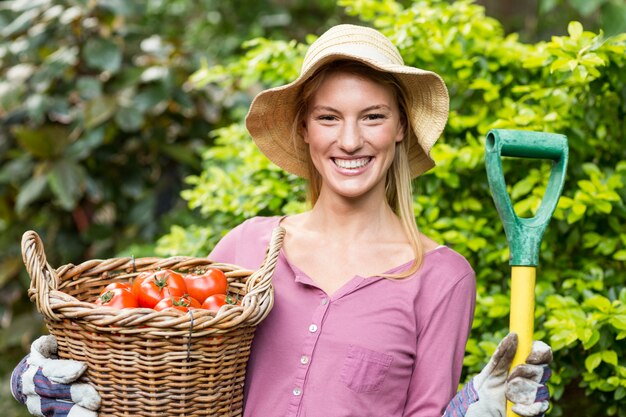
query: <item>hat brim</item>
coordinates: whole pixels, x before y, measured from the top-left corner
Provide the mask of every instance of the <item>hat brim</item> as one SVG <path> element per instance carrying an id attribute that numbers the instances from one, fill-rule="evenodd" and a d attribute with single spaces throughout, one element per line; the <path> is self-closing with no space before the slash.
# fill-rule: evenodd
<path id="1" fill-rule="evenodd" d="M 449 101 L 448 92 L 444 82 L 436 73 L 404 65 L 384 64 L 359 56 L 346 53 L 331 53 L 317 58 L 316 62 L 308 68 L 294 81 L 288 84 L 263 91 L 254 98 L 246 118 L 246 127 L 260 150 L 274 163 L 286 171 L 303 178 L 308 178 L 307 146 L 304 142 L 292 143 L 291 136 L 292 125 L 297 112 L 296 105 L 301 86 L 322 66 L 336 60 L 343 59 L 358 61 L 379 71 L 394 74 L 403 86 L 411 104 L 408 117 L 414 135 L 409 135 L 411 139 L 409 146 L 409 163 L 412 179 L 435 166 L 434 162 L 430 156 L 430 150 L 443 131 L 448 120 Z"/>

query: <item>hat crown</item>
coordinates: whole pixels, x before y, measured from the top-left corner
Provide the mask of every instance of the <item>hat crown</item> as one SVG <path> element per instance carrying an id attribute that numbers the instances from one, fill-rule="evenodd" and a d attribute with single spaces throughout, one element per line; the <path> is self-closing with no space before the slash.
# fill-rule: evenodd
<path id="1" fill-rule="evenodd" d="M 347 56 L 385 66 L 388 65 L 404 65 L 404 62 L 398 50 L 389 39 L 376 30 L 366 27 L 347 24 L 341 24 L 330 29 L 317 39 L 309 48 L 304 58 L 301 73 L 306 73 L 315 63 L 324 58 L 332 55 Z"/>

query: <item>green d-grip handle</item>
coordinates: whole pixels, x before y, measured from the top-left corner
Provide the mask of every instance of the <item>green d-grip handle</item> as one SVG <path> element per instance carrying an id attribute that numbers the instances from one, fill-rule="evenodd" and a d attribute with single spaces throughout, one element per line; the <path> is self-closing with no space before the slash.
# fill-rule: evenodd
<path id="1" fill-rule="evenodd" d="M 509 245 L 511 255 L 510 266 L 537 266 L 541 241 L 546 228 L 556 207 L 561 194 L 564 182 L 568 158 L 568 145 L 566 136 L 558 134 L 517 130 L 494 129 L 488 132 L 486 140 L 486 165 L 488 181 L 496 208 L 502 221 Z M 502 166 L 501 156 L 528 158 L 548 159 L 553 161 L 547 187 L 539 208 L 535 216 L 531 218 L 521 218 L 516 215 L 507 191 Z"/>

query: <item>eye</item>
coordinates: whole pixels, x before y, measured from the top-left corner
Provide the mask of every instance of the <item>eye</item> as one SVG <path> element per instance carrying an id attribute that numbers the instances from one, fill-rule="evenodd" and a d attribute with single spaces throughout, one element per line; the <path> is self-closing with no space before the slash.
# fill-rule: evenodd
<path id="1" fill-rule="evenodd" d="M 386 118 L 386 115 L 379 113 L 370 113 L 372 114 L 367 114 L 365 117 L 366 120 L 370 121 L 374 121 L 384 119 Z"/>
<path id="2" fill-rule="evenodd" d="M 333 115 L 320 115 L 316 117 L 317 120 L 324 121 L 333 121 L 337 120 L 337 117 Z"/>

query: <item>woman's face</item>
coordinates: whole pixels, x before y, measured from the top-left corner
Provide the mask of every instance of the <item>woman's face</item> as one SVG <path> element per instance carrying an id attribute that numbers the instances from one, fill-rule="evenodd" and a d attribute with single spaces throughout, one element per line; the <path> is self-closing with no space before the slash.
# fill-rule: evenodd
<path id="1" fill-rule="evenodd" d="M 347 198 L 356 198 L 378 192 L 384 199 L 386 174 L 394 158 L 396 143 L 401 141 L 404 134 L 400 119 L 400 110 L 391 88 L 375 82 L 367 78 L 346 72 L 335 72 L 328 75 L 312 97 L 305 120 L 303 136 L 309 147 L 311 159 L 322 180 L 320 196 L 329 193 Z"/>

